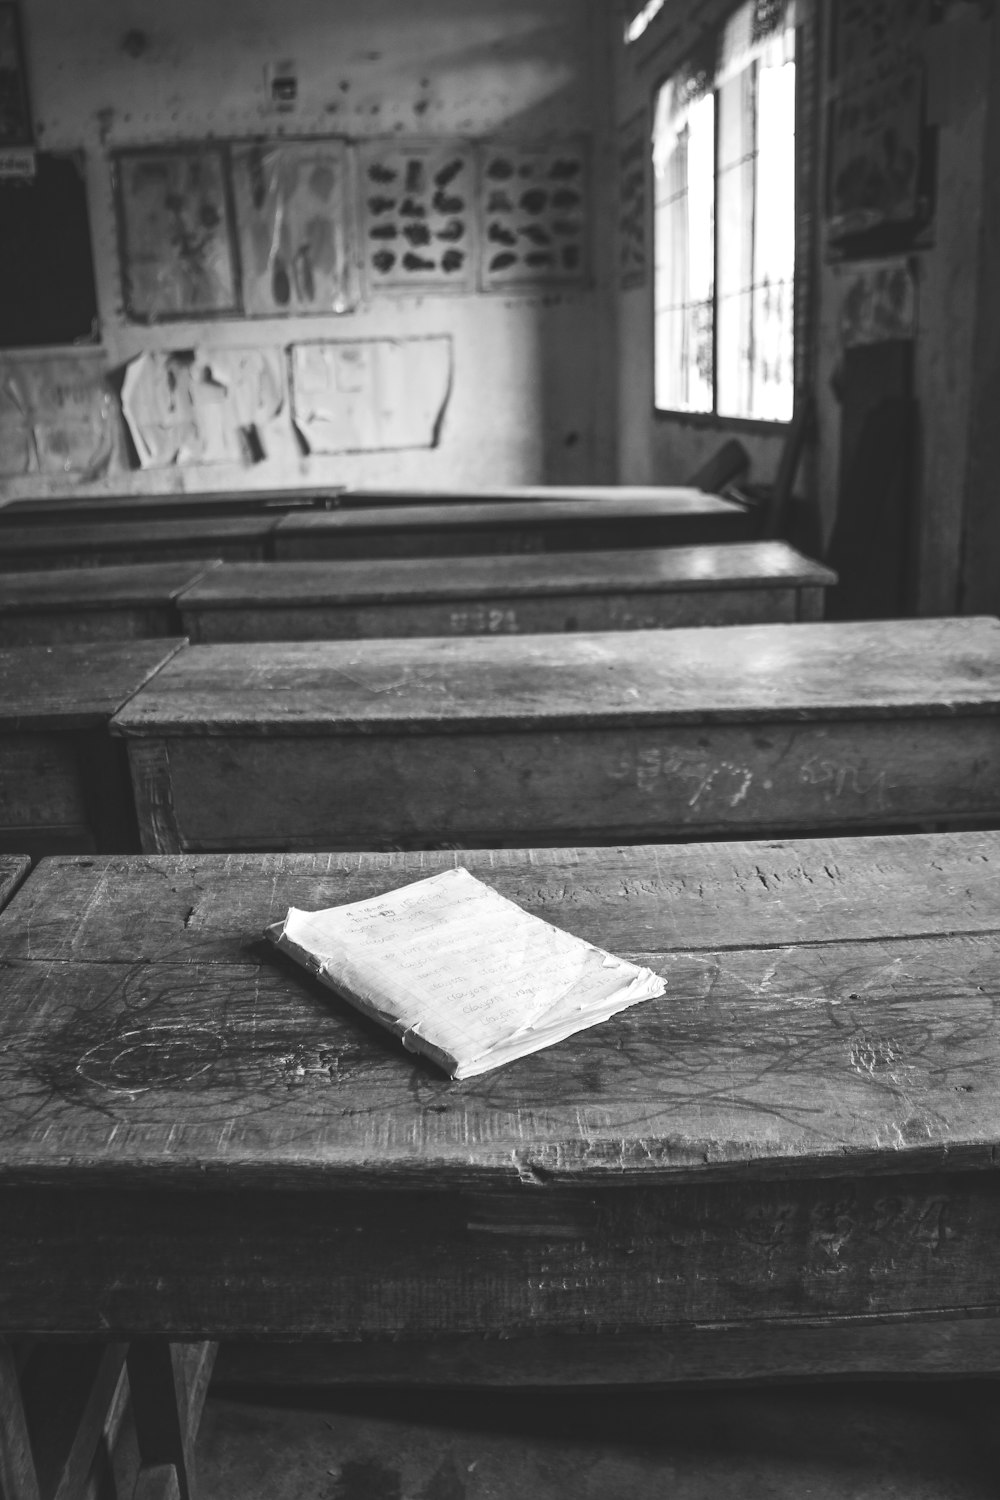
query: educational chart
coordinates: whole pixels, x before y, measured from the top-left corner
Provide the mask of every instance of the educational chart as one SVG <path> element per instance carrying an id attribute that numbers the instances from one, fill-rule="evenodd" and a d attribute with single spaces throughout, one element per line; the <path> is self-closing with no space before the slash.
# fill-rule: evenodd
<path id="1" fill-rule="evenodd" d="M 235 313 L 240 311 L 227 184 L 225 147 L 212 145 L 165 150 L 120 152 L 116 158 L 124 296 L 129 317 L 141 321 Z"/>
<path id="2" fill-rule="evenodd" d="M 646 234 L 647 230 L 647 174 L 650 158 L 649 130 L 645 112 L 640 112 L 620 128 L 618 167 L 618 188 L 619 204 L 618 239 L 619 280 L 623 290 L 645 286 L 647 276 Z"/>
<path id="3" fill-rule="evenodd" d="M 359 176 L 363 213 L 363 258 L 369 291 L 421 289 L 472 291 L 475 287 L 474 224 L 474 154 L 464 142 L 406 143 L 392 140 L 373 142 L 360 148 Z"/>
<path id="4" fill-rule="evenodd" d="M 0 360 L 0 475 L 11 476 L 38 473 L 87 480 L 118 472 L 123 466 L 121 421 L 118 403 L 107 381 L 104 350 L 94 348 L 69 354 L 7 353 Z"/>
<path id="5" fill-rule="evenodd" d="M 337 453 L 435 447 L 449 396 L 452 379 L 452 345 L 449 336 L 408 339 L 302 343 L 293 345 L 290 351 L 293 422 L 309 452 Z"/>
<path id="6" fill-rule="evenodd" d="M 244 310 L 247 315 L 263 316 L 342 313 L 352 310 L 357 300 L 352 255 L 354 235 L 347 149 L 343 140 L 240 143 L 233 146 L 231 155 L 234 199 L 240 255 Z"/>
<path id="7" fill-rule="evenodd" d="M 480 219 L 482 239 L 481 285 L 485 291 L 521 285 L 578 282 L 587 275 L 588 203 L 588 176 L 586 154 L 581 140 L 567 140 L 547 149 L 498 144 L 484 149 L 480 173 Z"/>

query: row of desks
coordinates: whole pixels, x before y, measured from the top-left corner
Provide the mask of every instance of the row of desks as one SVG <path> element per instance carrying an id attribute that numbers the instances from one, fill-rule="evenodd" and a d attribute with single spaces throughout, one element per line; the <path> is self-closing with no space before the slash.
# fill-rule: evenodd
<path id="1" fill-rule="evenodd" d="M 549 489 L 532 496 L 421 505 L 353 507 L 329 512 L 306 510 L 280 515 L 261 513 L 50 525 L 0 526 L 0 572 L 221 557 L 241 561 L 463 555 L 682 545 L 751 539 L 755 528 L 754 514 L 741 504 L 691 488 L 619 490 L 591 498 L 553 498 Z"/>
<path id="2" fill-rule="evenodd" d="M 163 852 L 597 843 L 773 831 L 842 830 L 990 820 L 1000 816 L 1000 621 L 965 618 L 893 622 L 814 623 L 665 631 L 187 646 L 179 640 L 13 649 L 0 655 L 0 847 L 38 852 L 142 849 Z"/>
<path id="3" fill-rule="evenodd" d="M 0 574 L 0 646 L 183 635 L 194 641 L 321 639 L 626 629 L 820 619 L 825 589 L 836 582 L 836 575 L 779 541 L 668 548 L 468 557 L 460 562 L 431 558 L 279 563 L 168 562 Z"/>

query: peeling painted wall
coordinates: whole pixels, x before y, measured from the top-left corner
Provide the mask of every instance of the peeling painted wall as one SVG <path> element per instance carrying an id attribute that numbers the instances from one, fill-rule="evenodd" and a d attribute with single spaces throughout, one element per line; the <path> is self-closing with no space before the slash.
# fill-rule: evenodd
<path id="1" fill-rule="evenodd" d="M 435 450 L 272 460 L 251 466 L 220 465 L 130 473 L 80 488 L 150 490 L 293 484 L 487 483 L 601 481 L 613 475 L 615 438 L 606 237 L 594 231 L 609 203 L 610 59 L 603 45 L 602 0 L 288 0 L 173 0 L 169 6 L 142 0 L 23 0 L 22 8 L 39 148 L 85 150 L 101 331 L 109 366 L 119 366 L 145 349 L 189 348 L 200 344 L 281 347 L 298 340 L 451 335 L 456 378 L 439 445 Z M 136 326 L 124 314 L 109 153 L 118 148 L 222 138 L 314 135 L 501 138 L 533 142 L 582 132 L 593 139 L 592 281 L 583 289 L 461 295 L 377 296 L 344 316 L 199 322 Z M 298 103 L 284 114 L 271 103 L 268 72 L 290 60 L 298 77 Z M 50 493 L 66 484 L 47 476 L 7 482 L 6 493 Z"/>

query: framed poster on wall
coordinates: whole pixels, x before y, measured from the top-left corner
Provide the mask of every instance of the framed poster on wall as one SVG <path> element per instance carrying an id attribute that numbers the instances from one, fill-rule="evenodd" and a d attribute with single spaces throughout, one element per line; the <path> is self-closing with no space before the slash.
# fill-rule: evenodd
<path id="1" fill-rule="evenodd" d="M 142 322 L 233 314 L 241 311 L 225 146 L 202 144 L 178 148 L 122 151 L 114 157 L 119 219 L 119 236 L 124 302 L 129 318 Z"/>
<path id="2" fill-rule="evenodd" d="M 482 148 L 480 186 L 481 283 L 483 291 L 584 281 L 588 273 L 589 205 L 587 150 L 584 140 L 571 138 L 547 148 L 498 143 Z"/>
<path id="3" fill-rule="evenodd" d="M 475 181 L 473 148 L 461 141 L 423 143 L 391 139 L 366 142 L 359 151 L 365 275 L 369 293 L 454 290 L 468 292 L 475 289 L 474 223 Z"/>
<path id="4" fill-rule="evenodd" d="M 338 314 L 351 311 L 357 303 L 352 194 L 346 141 L 335 138 L 234 143 L 231 148 L 234 199 L 242 279 L 244 310 L 248 316 Z"/>

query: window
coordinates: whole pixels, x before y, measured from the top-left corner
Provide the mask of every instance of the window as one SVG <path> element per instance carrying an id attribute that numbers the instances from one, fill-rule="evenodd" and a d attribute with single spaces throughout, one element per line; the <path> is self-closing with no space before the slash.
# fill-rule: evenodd
<path id="1" fill-rule="evenodd" d="M 654 352 L 656 409 L 781 422 L 791 420 L 794 388 L 795 134 L 795 32 L 793 6 L 751 0 L 734 13 L 715 40 L 714 61 L 677 72 L 659 88 L 655 104 L 653 146 L 655 186 Z"/>

